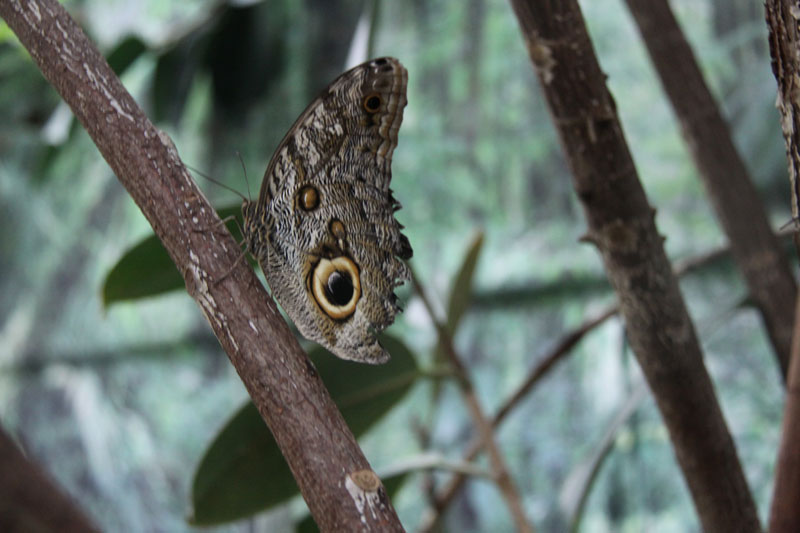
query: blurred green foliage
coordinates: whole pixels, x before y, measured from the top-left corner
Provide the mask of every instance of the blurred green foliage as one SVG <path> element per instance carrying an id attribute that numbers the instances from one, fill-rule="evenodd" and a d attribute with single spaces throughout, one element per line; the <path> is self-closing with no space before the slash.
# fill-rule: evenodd
<path id="1" fill-rule="evenodd" d="M 172 137 L 184 161 L 245 194 L 255 195 L 271 152 L 309 100 L 344 68 L 359 21 L 374 20 L 373 40 L 352 49 L 399 57 L 409 69 L 409 101 L 393 165 L 393 189 L 405 208 L 397 213 L 415 250 L 413 265 L 449 322 L 488 413 L 498 406 L 551 346 L 612 299 L 595 250 L 578 241 L 585 228 L 562 154 L 509 4 L 500 0 L 404 1 L 136 2 L 71 1 L 65 4 L 99 45 L 141 106 Z M 0 420 L 107 531 L 186 531 L 193 472 L 220 430 L 246 399 L 245 391 L 191 300 L 180 292 L 124 303 L 119 296 L 153 295 L 165 287 L 134 248 L 152 233 L 91 143 L 4 25 L 0 25 L 0 275 Z M 598 452 L 604 433 L 638 383 L 638 369 L 625 345 L 622 325 L 613 319 L 588 336 L 517 408 L 497 433 L 532 520 L 542 531 L 562 531 L 565 521 L 557 496 L 573 469 Z M 681 260 L 723 244 L 677 126 L 622 1 L 582 2 L 584 14 L 620 113 L 629 143 L 671 257 Z M 706 358 L 759 508 L 766 513 L 783 398 L 778 373 L 757 314 L 740 304 L 746 289 L 725 261 L 708 264 L 684 279 L 681 286 L 701 336 Z M 789 220 L 786 171 L 762 15 L 751 0 L 673 0 L 673 5 L 730 125 L 776 227 Z M 699 528 L 658 413 L 649 398 L 618 431 L 589 489 L 581 524 L 584 531 L 691 531 Z M 377 472 L 431 447 L 457 460 L 473 430 L 455 386 L 446 380 L 420 380 L 359 440 Z M 484 479 L 471 482 L 445 517 L 447 531 L 508 531 L 512 524 L 495 488 Z M 424 371 L 437 371 L 436 336 L 419 301 L 406 289 L 406 311 L 392 328 Z M 425 484 L 446 478 L 445 474 L 407 474 L 393 501 L 406 528 L 414 530 L 426 504 Z M 288 531 L 305 516 L 304 503 L 295 498 L 265 514 L 218 529 Z M 200 179 L 200 184 L 216 205 L 233 204 L 230 192 Z"/>

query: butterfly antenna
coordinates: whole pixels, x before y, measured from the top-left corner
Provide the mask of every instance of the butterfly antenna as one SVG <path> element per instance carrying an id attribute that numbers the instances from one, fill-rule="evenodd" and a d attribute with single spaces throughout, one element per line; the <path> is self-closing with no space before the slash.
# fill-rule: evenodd
<path id="1" fill-rule="evenodd" d="M 249 201 L 249 199 L 244 197 L 241 193 L 229 186 L 216 180 L 200 170 L 193 167 L 191 165 L 185 164 L 186 167 L 194 173 L 200 176 L 217 185 L 232 192 L 244 200 Z"/>
<path id="2" fill-rule="evenodd" d="M 240 152 L 237 149 L 236 154 L 242 167 L 245 179 L 248 192 L 248 197 L 249 201 L 253 201 L 251 199 L 251 195 L 248 177 L 247 178 L 246 166 Z"/>

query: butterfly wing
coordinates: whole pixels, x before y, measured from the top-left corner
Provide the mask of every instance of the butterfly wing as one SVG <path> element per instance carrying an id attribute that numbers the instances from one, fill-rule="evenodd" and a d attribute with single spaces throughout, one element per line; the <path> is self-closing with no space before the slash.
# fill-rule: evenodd
<path id="1" fill-rule="evenodd" d="M 411 258 L 412 250 L 393 213 L 400 207 L 390 191 L 391 159 L 406 102 L 407 72 L 400 62 L 392 58 L 380 58 L 361 65 L 341 75 L 304 111 L 279 146 L 268 167 L 258 202 L 244 204 L 246 238 L 252 253 L 257 257 L 274 295 L 305 337 L 316 341 L 341 358 L 371 363 L 384 363 L 390 357 L 378 342 L 375 334 L 391 324 L 399 309 L 393 289 L 408 278 L 408 269 L 401 259 Z"/>

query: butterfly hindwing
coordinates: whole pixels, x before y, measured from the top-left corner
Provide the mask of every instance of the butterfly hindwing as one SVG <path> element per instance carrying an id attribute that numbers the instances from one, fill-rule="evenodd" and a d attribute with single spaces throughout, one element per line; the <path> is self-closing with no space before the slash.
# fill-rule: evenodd
<path id="1" fill-rule="evenodd" d="M 406 102 L 407 72 L 400 62 L 392 58 L 380 58 L 360 65 L 341 75 L 302 113 L 278 147 L 267 169 L 258 202 L 246 202 L 243 208 L 247 246 L 259 262 L 275 297 L 305 337 L 319 343 L 341 358 L 370 363 L 383 363 L 390 358 L 374 335 L 392 323 L 399 309 L 393 289 L 409 276 L 403 259 L 411 258 L 411 247 L 393 213 L 399 206 L 389 188 L 391 177 L 391 159 Z"/>

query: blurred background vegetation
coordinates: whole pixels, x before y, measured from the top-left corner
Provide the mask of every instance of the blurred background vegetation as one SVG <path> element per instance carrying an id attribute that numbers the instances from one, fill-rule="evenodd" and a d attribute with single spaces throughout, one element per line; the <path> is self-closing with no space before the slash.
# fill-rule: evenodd
<path id="1" fill-rule="evenodd" d="M 594 248 L 579 241 L 586 225 L 510 5 L 502 0 L 365 2 L 353 0 L 193 2 L 81 0 L 65 2 L 154 122 L 172 137 L 184 161 L 245 194 L 248 188 L 237 151 L 246 165 L 252 195 L 277 143 L 308 102 L 343 69 L 370 56 L 398 56 L 409 70 L 408 105 L 393 166 L 393 190 L 405 208 L 397 213 L 415 250 L 413 265 L 443 311 L 466 253 L 477 235 L 484 234 L 468 304 L 455 337 L 487 412 L 493 412 L 558 340 L 613 301 Z M 114 264 L 150 233 L 149 226 L 65 106 L 3 24 L 0 37 L 0 261 L 0 421 L 106 531 L 190 531 L 192 476 L 211 442 L 248 396 L 192 300 L 182 291 L 104 306 L 103 285 Z M 561 531 L 585 460 L 602 450 L 603 435 L 641 380 L 620 322 L 614 318 L 592 332 L 515 409 L 498 434 L 531 520 L 544 531 Z M 622 1 L 580 2 L 639 170 L 671 258 L 686 259 L 724 245 L 677 126 Z M 770 498 L 783 394 L 779 372 L 757 313 L 746 305 L 746 289 L 729 261 L 714 261 L 683 279 L 681 285 L 703 344 L 708 365 L 763 520 Z M 755 0 L 672 0 L 673 7 L 715 93 L 776 227 L 790 220 L 787 177 L 761 3 Z M 611 438 L 611 446 L 589 484 L 581 531 L 692 531 L 700 528 L 653 400 L 646 398 Z M 471 424 L 455 386 L 447 380 L 419 378 L 390 412 L 359 439 L 377 472 L 431 449 L 458 460 L 471 436 Z M 494 485 L 475 479 L 447 511 L 446 531 L 508 531 L 512 523 Z M 434 375 L 436 335 L 420 302 L 405 290 L 406 311 L 389 331 L 409 348 L 417 365 Z M 220 531 L 291 530 L 306 511 L 297 497 L 263 514 L 218 527 Z M 405 527 L 414 530 L 426 505 L 427 474 L 405 476 L 393 500 Z M 234 194 L 201 180 L 206 195 L 220 208 L 240 203 Z"/>

